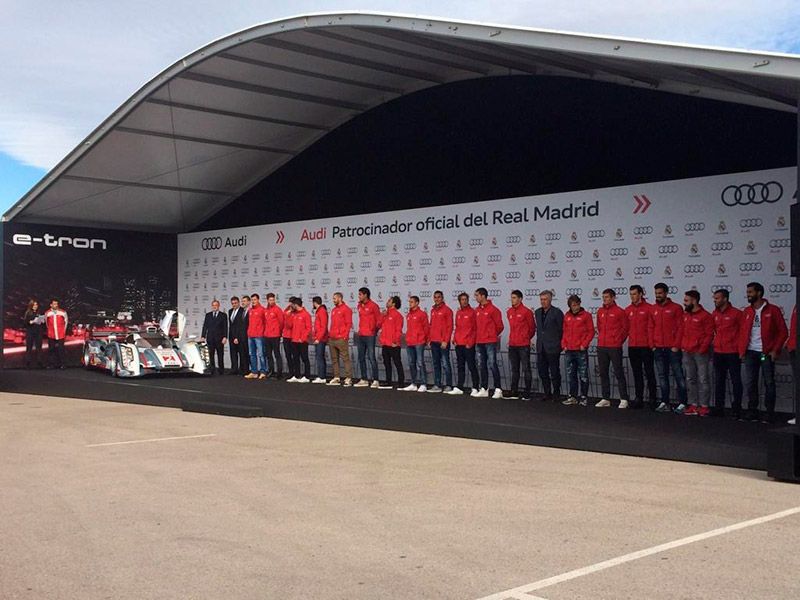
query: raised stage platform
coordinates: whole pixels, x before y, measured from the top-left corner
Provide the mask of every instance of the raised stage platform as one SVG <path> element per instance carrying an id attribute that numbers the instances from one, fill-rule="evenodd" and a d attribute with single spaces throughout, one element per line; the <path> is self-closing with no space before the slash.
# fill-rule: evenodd
<path id="1" fill-rule="evenodd" d="M 209 377 L 181 376 L 120 380 L 103 373 L 73 368 L 64 370 L 0 370 L 0 391 L 163 406 L 207 413 L 249 417 L 259 416 L 516 443 L 765 470 L 767 466 L 767 425 L 735 421 L 729 418 L 706 418 L 659 414 L 649 411 L 568 407 L 535 399 L 529 402 L 458 397 L 439 394 L 331 387 L 319 385 L 253 380 L 228 375 Z"/>

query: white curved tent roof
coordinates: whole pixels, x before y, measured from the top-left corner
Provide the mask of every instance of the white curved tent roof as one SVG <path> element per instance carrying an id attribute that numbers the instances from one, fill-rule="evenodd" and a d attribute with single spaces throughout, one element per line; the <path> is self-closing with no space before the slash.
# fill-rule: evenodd
<path id="1" fill-rule="evenodd" d="M 800 98 L 800 56 L 692 46 L 399 15 L 355 12 L 301 16 L 259 25 L 217 40 L 175 63 L 138 90 L 4 215 L 3 219 L 42 223 L 177 232 L 190 230 L 333 129 L 377 105 L 424 88 L 474 78 L 505 75 L 552 75 L 589 79 L 795 112 Z"/>

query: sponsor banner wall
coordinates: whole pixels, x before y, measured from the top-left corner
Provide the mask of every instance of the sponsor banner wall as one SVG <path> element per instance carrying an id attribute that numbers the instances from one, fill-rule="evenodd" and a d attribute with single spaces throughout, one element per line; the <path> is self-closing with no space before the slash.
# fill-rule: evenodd
<path id="1" fill-rule="evenodd" d="M 789 207 L 796 192 L 795 169 L 788 168 L 539 196 L 193 233 L 178 235 L 178 289 L 180 310 L 187 314 L 189 330 L 199 334 L 205 312 L 215 297 L 226 306 L 231 295 L 274 292 L 283 306 L 290 295 L 301 296 L 309 306 L 311 296 L 320 295 L 328 305 L 335 290 L 343 292 L 346 302 L 354 308 L 359 286 L 370 287 L 373 299 L 382 306 L 390 295 L 400 295 L 404 304 L 410 294 L 418 295 L 427 310 L 434 291 L 440 288 L 453 309 L 459 292 L 486 287 L 492 300 L 505 312 L 511 289 L 521 289 L 529 306 L 536 308 L 541 290 L 553 290 L 555 304 L 565 310 L 569 294 L 581 295 L 584 307 L 594 313 L 601 304 L 602 289 L 615 288 L 620 306 L 628 305 L 628 286 L 640 283 L 652 301 L 654 283 L 667 282 L 674 300 L 682 303 L 684 290 L 698 289 L 704 307 L 713 311 L 712 290 L 725 287 L 736 307 L 745 305 L 745 286 L 750 280 L 763 283 L 769 300 L 782 308 L 788 319 L 794 300 L 794 279 L 789 276 L 790 258 Z M 779 378 L 788 394 L 783 369 Z"/>

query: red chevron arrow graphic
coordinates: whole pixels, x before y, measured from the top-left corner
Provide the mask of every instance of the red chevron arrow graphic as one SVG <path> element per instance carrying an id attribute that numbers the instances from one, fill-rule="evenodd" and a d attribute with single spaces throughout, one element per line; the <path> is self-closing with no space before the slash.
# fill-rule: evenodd
<path id="1" fill-rule="evenodd" d="M 277 242 L 275 243 L 279 244 L 283 243 L 285 239 L 285 235 L 284 234 L 280 229 L 277 233 Z"/>
<path id="2" fill-rule="evenodd" d="M 633 211 L 634 214 L 644 214 L 648 209 L 652 203 L 645 195 L 638 196 L 634 194 L 634 199 L 636 203 L 636 207 Z"/>
<path id="3" fill-rule="evenodd" d="M 644 195 L 641 196 L 643 202 L 643 206 L 640 214 L 644 214 L 648 209 L 651 206 L 652 202 Z"/>

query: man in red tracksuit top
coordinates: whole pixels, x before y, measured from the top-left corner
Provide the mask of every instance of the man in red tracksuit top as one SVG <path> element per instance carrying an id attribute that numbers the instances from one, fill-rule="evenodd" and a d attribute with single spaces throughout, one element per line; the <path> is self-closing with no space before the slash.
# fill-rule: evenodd
<path id="1" fill-rule="evenodd" d="M 796 357 L 797 337 L 797 308 L 795 306 L 792 312 L 790 323 L 789 336 L 786 345 L 788 351 L 789 351 L 793 377 L 793 381 L 797 381 L 799 375 Z M 796 415 L 787 422 L 791 425 L 796 425 Z"/>
<path id="2" fill-rule="evenodd" d="M 330 314 L 329 337 L 328 343 L 330 348 L 333 373 L 333 379 L 326 385 L 339 385 L 352 386 L 352 365 L 349 350 L 349 340 L 352 327 L 352 309 L 345 303 L 341 292 L 335 292 L 332 297 L 334 306 Z M 343 381 L 340 375 L 340 358 L 343 366 Z"/>
<path id="3" fill-rule="evenodd" d="M 264 317 L 265 321 L 264 332 L 264 341 L 267 367 L 271 377 L 275 379 L 281 379 L 283 376 L 283 366 L 280 348 L 280 343 L 286 316 L 283 310 L 277 305 L 275 294 L 270 292 L 266 295 L 267 305 L 264 309 Z M 287 370 L 291 369 L 287 363 Z"/>
<path id="4" fill-rule="evenodd" d="M 67 330 L 67 326 L 69 321 L 67 312 L 59 307 L 59 301 L 56 299 L 51 299 L 50 308 L 45 314 L 48 342 L 48 348 L 50 367 L 63 369 L 65 360 L 64 346 Z"/>
<path id="5" fill-rule="evenodd" d="M 309 340 L 312 332 L 312 321 L 311 316 L 304 306 L 302 299 L 296 297 L 292 299 L 292 310 L 291 317 L 292 321 L 291 330 L 292 355 L 293 363 L 291 371 L 292 377 L 286 382 L 309 383 L 311 375 L 308 351 Z M 301 360 L 303 364 L 303 371 L 301 375 Z"/>
<path id="6" fill-rule="evenodd" d="M 411 381 L 410 385 L 401 389 L 405 391 L 427 392 L 427 374 L 424 360 L 425 345 L 429 342 L 430 328 L 427 314 L 419 306 L 419 298 L 415 296 L 409 296 L 409 311 L 406 316 L 406 348 L 409 365 Z"/>
<path id="7" fill-rule="evenodd" d="M 631 303 L 625 310 L 628 316 L 630 327 L 628 342 L 628 355 L 634 379 L 634 399 L 631 404 L 631 408 L 642 408 L 644 404 L 644 385 L 646 377 L 648 392 L 648 405 L 651 409 L 655 409 L 657 396 L 652 337 L 653 337 L 653 324 L 652 305 L 645 301 L 643 288 L 639 285 L 632 285 L 629 289 Z"/>
<path id="8" fill-rule="evenodd" d="M 470 370 L 472 389 L 472 395 L 478 392 L 479 386 L 479 379 L 476 360 L 476 321 L 475 310 L 470 306 L 468 294 L 461 292 L 458 297 L 459 308 L 456 314 L 453 342 L 455 346 L 457 362 L 457 385 L 447 394 L 460 395 L 464 393 L 466 376 L 465 367 Z"/>
<path id="9" fill-rule="evenodd" d="M 379 307 L 371 298 L 371 293 L 368 287 L 361 287 L 358 292 L 358 312 L 359 316 L 358 331 L 358 359 L 361 379 L 353 387 L 370 387 L 379 388 L 378 373 L 378 367 L 375 352 L 376 336 L 381 324 L 381 312 Z M 367 371 L 367 362 L 369 366 L 369 375 Z"/>
<path id="10" fill-rule="evenodd" d="M 248 340 L 250 364 L 250 373 L 244 377 L 248 379 L 266 379 L 268 370 L 267 368 L 264 342 L 265 336 L 265 309 L 260 303 L 260 296 L 257 294 L 251 294 L 251 304 L 248 314 Z"/>
<path id="11" fill-rule="evenodd" d="M 740 357 L 744 359 L 746 381 L 748 397 L 748 409 L 745 419 L 752 421 L 759 420 L 759 404 L 758 387 L 759 371 L 763 375 L 765 388 L 765 414 L 761 416 L 761 421 L 769 423 L 773 422 L 776 398 L 775 373 L 775 363 L 788 336 L 786 324 L 781 310 L 764 299 L 764 286 L 757 282 L 752 282 L 747 285 L 747 298 L 749 305 L 744 309 L 738 349 Z"/>
<path id="12" fill-rule="evenodd" d="M 681 344 L 683 367 L 686 377 L 688 405 L 682 412 L 687 416 L 708 416 L 710 411 L 709 406 L 711 389 L 710 385 L 709 364 L 711 343 L 713 338 L 714 320 L 711 314 L 703 308 L 700 302 L 700 293 L 695 290 L 685 291 L 684 302 L 685 310 Z"/>
<path id="13" fill-rule="evenodd" d="M 434 304 L 430 314 L 430 344 L 432 361 L 434 373 L 434 384 L 427 392 L 448 392 L 452 390 L 452 370 L 450 356 L 450 345 L 453 333 L 453 311 L 444 301 L 443 292 L 436 290 L 433 295 Z M 442 379 L 442 369 L 444 369 L 444 383 Z"/>
<path id="14" fill-rule="evenodd" d="M 292 341 L 293 315 L 294 309 L 294 303 L 295 297 L 292 295 L 289 299 L 289 303 L 283 311 L 284 313 L 284 318 L 282 330 L 282 343 L 287 364 L 287 367 L 291 376 L 292 370 L 292 366 L 294 363 L 294 358 L 293 354 L 294 348 Z"/>
<path id="15" fill-rule="evenodd" d="M 379 389 L 393 389 L 392 367 L 393 363 L 397 374 L 397 388 L 401 390 L 404 386 L 404 370 L 401 358 L 401 348 L 403 325 L 403 316 L 399 309 L 401 305 L 401 300 L 399 296 L 392 296 L 387 300 L 386 309 L 383 314 L 379 340 L 386 376 L 386 380 L 379 385 Z"/>
<path id="16" fill-rule="evenodd" d="M 613 365 L 614 374 L 618 385 L 620 398 L 619 408 L 623 409 L 628 408 L 628 389 L 622 361 L 622 349 L 629 332 L 629 321 L 626 312 L 615 303 L 616 292 L 609 288 L 602 292 L 603 304 L 599 309 L 597 315 L 598 342 L 597 346 L 598 368 L 601 381 L 602 399 L 596 403 L 594 407 L 610 407 L 611 387 L 609 373 L 609 366 Z"/>
<path id="17" fill-rule="evenodd" d="M 328 375 L 328 366 L 325 362 L 325 348 L 328 344 L 328 307 L 322 303 L 322 296 L 314 296 L 311 300 L 311 304 L 314 308 L 314 331 L 311 338 L 314 343 L 314 358 L 317 369 L 317 377 L 310 383 L 326 383 Z"/>
<path id="18" fill-rule="evenodd" d="M 479 288 L 475 291 L 474 296 L 478 304 L 476 308 L 476 343 L 477 351 L 480 361 L 480 379 L 481 385 L 480 389 L 470 396 L 477 397 L 489 397 L 488 377 L 489 368 L 491 368 L 494 386 L 493 399 L 501 399 L 503 395 L 497 358 L 500 335 L 504 329 L 501 311 L 488 299 L 488 291 L 484 288 Z"/>
<path id="19" fill-rule="evenodd" d="M 567 300 L 569 311 L 564 315 L 562 338 L 562 348 L 565 352 L 569 392 L 569 396 L 561 403 L 565 405 L 572 405 L 580 403 L 581 406 L 587 406 L 588 400 L 589 380 L 588 376 L 589 364 L 588 349 L 595 333 L 592 315 L 581 307 L 581 298 L 576 295 L 571 295 Z M 580 391 L 580 400 L 577 398 Z"/>
<path id="20" fill-rule="evenodd" d="M 520 366 L 522 370 L 525 386 L 522 397 L 525 401 L 530 399 L 532 380 L 530 362 L 530 355 L 531 341 L 536 331 L 536 325 L 533 311 L 523 304 L 523 296 L 521 290 L 513 290 L 511 294 L 511 305 L 507 310 L 507 318 L 509 325 L 508 354 L 511 370 L 511 384 L 508 399 L 519 399 Z"/>
<path id="21" fill-rule="evenodd" d="M 741 416 L 741 409 L 743 390 L 741 371 L 741 361 L 738 350 L 740 332 L 742 321 L 742 311 L 732 306 L 729 301 L 729 292 L 725 289 L 718 289 L 713 294 L 715 309 L 712 314 L 714 321 L 713 359 L 714 382 L 715 387 L 714 398 L 714 407 L 711 412 L 711 416 L 723 416 L 725 404 L 726 386 L 726 379 L 730 376 L 733 392 L 733 397 L 731 402 L 732 416 L 737 419 Z"/>
<path id="22" fill-rule="evenodd" d="M 658 283 L 655 287 L 655 302 L 652 307 L 653 319 L 653 330 L 652 341 L 655 360 L 660 389 L 660 403 L 655 411 L 664 413 L 671 412 L 673 408 L 670 402 L 670 384 L 669 377 L 671 373 L 677 389 L 678 406 L 686 404 L 686 386 L 682 363 L 682 353 L 680 349 L 683 321 L 683 308 L 668 297 L 668 286 L 664 283 Z"/>

